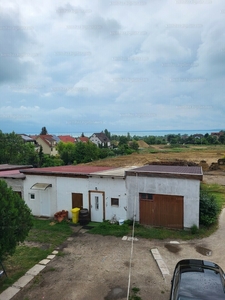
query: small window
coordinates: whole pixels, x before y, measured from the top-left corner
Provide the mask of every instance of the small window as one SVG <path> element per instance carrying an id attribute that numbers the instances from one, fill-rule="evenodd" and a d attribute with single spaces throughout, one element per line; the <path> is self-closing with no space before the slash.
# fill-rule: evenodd
<path id="1" fill-rule="evenodd" d="M 153 194 L 144 193 L 140 193 L 140 198 L 142 199 L 149 200 L 153 200 Z"/>
<path id="2" fill-rule="evenodd" d="M 35 200 L 35 194 L 31 193 L 33 194 L 30 194 L 30 200 Z"/>
<path id="3" fill-rule="evenodd" d="M 148 201 L 149 200 L 153 200 L 153 194 L 146 194 L 147 196 Z"/>
<path id="4" fill-rule="evenodd" d="M 99 208 L 99 197 L 97 196 L 95 196 L 95 209 L 98 210 Z"/>
<path id="5" fill-rule="evenodd" d="M 111 206 L 119 206 L 119 199 L 117 198 L 111 198 Z"/>

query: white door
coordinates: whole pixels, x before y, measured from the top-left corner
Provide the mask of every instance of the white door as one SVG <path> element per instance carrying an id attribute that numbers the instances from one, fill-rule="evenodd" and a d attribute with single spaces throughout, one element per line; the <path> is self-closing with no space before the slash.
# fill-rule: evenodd
<path id="1" fill-rule="evenodd" d="M 45 191 L 41 191 L 39 192 L 40 198 L 40 210 L 41 216 L 45 216 L 50 217 L 50 203 L 48 193 Z"/>
<path id="2" fill-rule="evenodd" d="M 98 222 L 102 222 L 104 218 L 103 212 L 103 194 L 101 193 L 95 192 L 91 192 L 90 198 L 91 202 L 91 209 L 90 207 L 91 213 L 91 221 Z"/>

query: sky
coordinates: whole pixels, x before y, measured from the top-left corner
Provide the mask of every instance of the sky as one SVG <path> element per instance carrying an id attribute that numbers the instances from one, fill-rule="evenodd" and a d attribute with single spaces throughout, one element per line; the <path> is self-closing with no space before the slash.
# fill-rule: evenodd
<path id="1" fill-rule="evenodd" d="M 100 132 L 105 129 L 113 133 L 121 131 L 125 132 L 159 130 L 187 130 L 224 129 L 225 95 L 225 5 L 224 0 L 80 0 L 73 1 L 45 0 L 34 1 L 19 0 L 0 0 L 0 131 L 32 134 L 39 134 L 42 127 L 46 127 L 49 133 L 60 134 L 68 134 L 78 132 Z"/>

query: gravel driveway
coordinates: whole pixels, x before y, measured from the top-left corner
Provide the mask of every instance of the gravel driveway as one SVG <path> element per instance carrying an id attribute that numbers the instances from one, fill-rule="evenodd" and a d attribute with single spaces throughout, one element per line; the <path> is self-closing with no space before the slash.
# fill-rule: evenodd
<path id="1" fill-rule="evenodd" d="M 127 291 L 131 249 L 131 242 L 114 237 L 106 237 L 89 234 L 82 229 L 78 232 L 74 232 L 73 236 L 63 245 L 63 256 L 58 256 L 52 261 L 47 266 L 37 277 L 13 298 L 13 300 L 31 300 L 35 299 L 58 300 L 100 300 L 127 299 Z M 170 285 L 171 276 L 175 265 L 180 259 L 187 258 L 195 258 L 211 260 L 217 263 L 225 270 L 224 248 L 225 238 L 225 210 L 223 210 L 220 219 L 220 227 L 213 235 L 207 238 L 194 240 L 190 242 L 180 242 L 180 244 L 170 244 L 169 241 L 164 241 L 140 239 L 134 242 L 132 266 L 131 271 L 131 287 L 136 287 L 140 289 L 139 297 L 143 300 L 164 300 L 169 299 Z M 150 248 L 157 248 L 169 270 L 170 274 L 163 278 L 157 265 L 150 252 Z"/>

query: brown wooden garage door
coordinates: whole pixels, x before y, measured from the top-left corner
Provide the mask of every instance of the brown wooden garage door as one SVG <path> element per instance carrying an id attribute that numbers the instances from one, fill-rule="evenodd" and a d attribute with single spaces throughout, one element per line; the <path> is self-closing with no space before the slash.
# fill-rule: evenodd
<path id="1" fill-rule="evenodd" d="M 139 194 L 140 206 L 140 223 L 142 224 L 154 226 L 161 226 L 171 228 L 183 229 L 183 196 L 162 195 L 150 194 L 145 194 L 141 193 L 143 194 Z"/>

